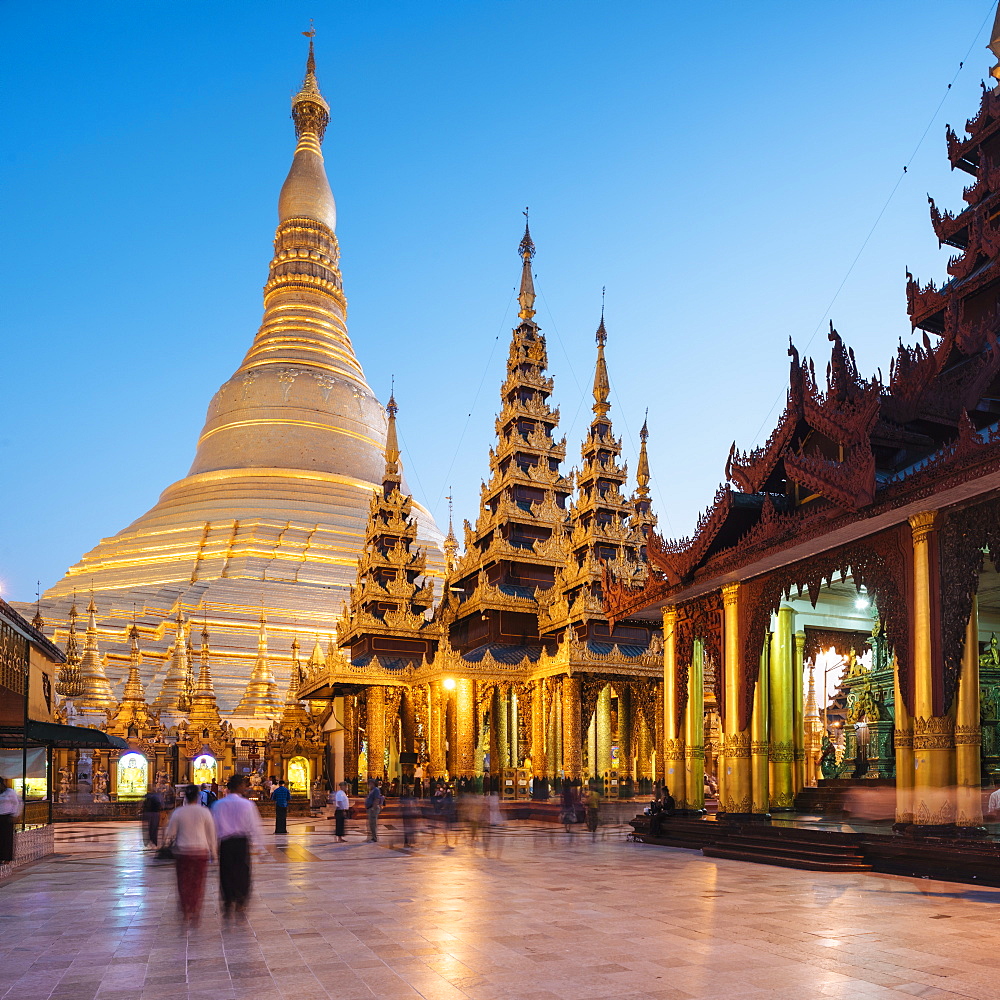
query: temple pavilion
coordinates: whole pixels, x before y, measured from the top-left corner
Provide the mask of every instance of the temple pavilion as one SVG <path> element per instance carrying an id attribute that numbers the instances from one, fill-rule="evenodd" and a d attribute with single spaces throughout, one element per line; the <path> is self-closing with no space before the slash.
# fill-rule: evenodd
<path id="1" fill-rule="evenodd" d="M 690 538 L 666 542 L 652 530 L 646 537 L 650 574 L 638 589 L 607 563 L 603 604 L 612 622 L 642 620 L 663 627 L 664 671 L 663 742 L 668 771 L 674 761 L 673 794 L 681 806 L 696 811 L 704 806 L 702 763 L 708 757 L 718 781 L 720 814 L 735 820 L 846 805 L 834 792 L 887 788 L 896 830 L 923 833 L 982 833 L 984 792 L 1000 778 L 997 731 L 1000 724 L 1000 574 L 1000 312 L 1000 66 L 964 130 L 946 129 L 950 165 L 970 176 L 959 211 L 942 210 L 930 199 L 931 224 L 940 244 L 953 249 L 942 286 L 907 276 L 907 308 L 918 341 L 898 347 L 885 379 L 861 375 L 849 347 L 831 325 L 825 378 L 792 347 L 785 409 L 765 444 L 749 452 L 729 451 L 725 481 Z M 719 690 L 720 734 L 706 733 L 698 700 L 705 682 Z M 1000 58 L 1000 16 L 989 48 Z"/>

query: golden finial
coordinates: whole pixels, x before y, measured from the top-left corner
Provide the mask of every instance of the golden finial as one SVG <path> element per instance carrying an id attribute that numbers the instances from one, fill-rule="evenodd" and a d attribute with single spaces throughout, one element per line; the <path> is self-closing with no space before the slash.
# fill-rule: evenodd
<path id="1" fill-rule="evenodd" d="M 292 99 L 292 114 L 297 138 L 301 139 L 304 133 L 313 133 L 318 141 L 322 142 L 329 119 L 329 105 L 321 94 L 316 76 L 314 46 L 315 28 L 311 27 L 310 31 L 301 33 L 310 39 L 305 76 L 301 89 Z"/>
<path id="2" fill-rule="evenodd" d="M 385 473 L 386 479 L 395 479 L 399 473 L 398 464 L 400 453 L 397 436 L 396 423 L 396 415 L 398 411 L 398 406 L 394 397 L 394 377 L 393 375 L 391 394 L 386 409 L 388 420 L 385 451 L 386 466 Z"/>
<path id="3" fill-rule="evenodd" d="M 647 407 L 643 424 L 640 433 L 641 444 L 637 470 L 637 495 L 644 500 L 649 494 L 648 485 L 650 481 L 650 473 L 646 443 L 648 438 L 648 409 Z"/>
<path id="4" fill-rule="evenodd" d="M 446 557 L 446 568 L 450 574 L 455 565 L 457 552 L 459 547 L 458 542 L 453 529 L 453 506 L 452 487 L 449 487 L 449 494 L 447 497 L 449 514 L 448 533 L 444 541 L 443 547 Z"/>
<path id="5" fill-rule="evenodd" d="M 521 282 L 518 297 L 520 306 L 519 315 L 520 319 L 531 320 L 535 314 L 534 306 L 535 294 L 531 269 L 531 264 L 536 251 L 535 246 L 531 237 L 528 222 L 528 207 L 523 212 L 526 221 L 524 235 L 517 251 L 523 260 Z"/>
<path id="6" fill-rule="evenodd" d="M 31 622 L 32 625 L 36 630 L 41 631 L 44 626 L 44 621 L 40 612 L 40 579 L 36 583 L 36 605 L 35 614 Z"/>
<path id="7" fill-rule="evenodd" d="M 604 349 L 607 339 L 607 333 L 604 321 L 603 303 L 600 322 L 595 338 L 597 346 L 597 358 L 593 388 L 594 403 L 593 408 L 594 413 L 600 418 L 604 418 L 611 408 L 608 402 L 610 391 L 610 385 L 604 353 Z"/>

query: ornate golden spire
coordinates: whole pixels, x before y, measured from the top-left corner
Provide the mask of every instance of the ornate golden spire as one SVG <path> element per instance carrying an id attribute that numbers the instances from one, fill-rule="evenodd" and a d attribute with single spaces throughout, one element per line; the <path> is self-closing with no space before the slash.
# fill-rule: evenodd
<path id="1" fill-rule="evenodd" d="M 207 621 L 205 621 L 201 634 L 200 661 L 200 667 L 199 674 L 192 698 L 192 714 L 196 705 L 208 700 L 215 704 L 215 695 L 214 686 L 211 675 L 209 633 L 207 627 Z"/>
<path id="2" fill-rule="evenodd" d="M 175 621 L 175 634 L 171 659 L 159 693 L 153 703 L 153 708 L 167 727 L 175 726 L 186 716 L 190 706 L 188 648 L 182 608 L 178 605 Z"/>
<path id="3" fill-rule="evenodd" d="M 75 699 L 83 693 L 83 686 L 79 668 L 80 660 L 76 628 L 78 613 L 75 598 L 69 612 L 69 623 L 65 649 L 66 661 L 60 668 L 57 676 L 56 693 L 68 699 Z"/>
<path id="4" fill-rule="evenodd" d="M 637 487 L 631 501 L 633 512 L 631 520 L 631 525 L 637 535 L 637 544 L 644 548 L 646 526 L 656 525 L 656 517 L 651 512 L 651 503 L 649 487 L 651 477 L 646 443 L 649 435 L 648 428 L 648 408 L 640 433 L 641 443 L 636 476 Z"/>
<path id="5" fill-rule="evenodd" d="M 519 317 L 525 320 L 531 320 L 535 314 L 534 306 L 535 294 L 531 269 L 532 261 L 536 251 L 530 233 L 528 222 L 528 208 L 524 212 L 526 221 L 524 235 L 518 249 L 519 254 L 523 259 L 521 282 L 518 297 L 520 306 Z"/>
<path id="6" fill-rule="evenodd" d="M 186 737 L 188 750 L 196 752 L 204 745 L 213 746 L 217 754 L 221 752 L 226 736 L 218 706 L 211 674 L 209 636 L 206 619 L 201 634 L 200 659 L 200 668 L 198 678 L 192 695 Z"/>
<path id="7" fill-rule="evenodd" d="M 386 409 L 388 421 L 385 451 L 386 464 L 385 473 L 385 481 L 398 483 L 400 479 L 399 470 L 399 462 L 400 452 L 398 444 L 396 424 L 396 415 L 398 411 L 398 407 L 394 398 L 394 394 L 391 394 Z"/>
<path id="8" fill-rule="evenodd" d="M 607 335 L 602 308 L 601 320 L 595 336 L 597 347 L 597 357 L 593 387 L 593 394 L 595 402 L 592 408 L 594 413 L 599 417 L 604 418 L 611 408 L 608 402 L 610 391 L 610 386 L 604 351 Z"/>
<path id="9" fill-rule="evenodd" d="M 83 690 L 81 695 L 75 702 L 78 711 L 86 715 L 102 716 L 118 707 L 111 686 L 104 668 L 98 646 L 96 619 L 97 608 L 92 594 L 87 610 L 88 614 L 88 623 L 80 665 L 80 678 Z"/>
<path id="10" fill-rule="evenodd" d="M 326 225 L 332 234 L 336 227 L 336 206 L 325 170 L 321 146 L 329 118 L 329 106 L 320 92 L 316 77 L 312 33 L 307 33 L 310 37 L 306 73 L 302 87 L 292 100 L 292 117 L 298 142 L 290 171 L 279 196 L 279 222 L 283 223 L 291 219 L 309 219 Z"/>
<path id="11" fill-rule="evenodd" d="M 40 610 L 40 591 L 36 585 L 36 603 L 35 614 L 31 621 L 31 625 L 39 632 L 43 630 L 45 623 Z"/>
<path id="12" fill-rule="evenodd" d="M 650 481 L 650 473 L 647 450 L 648 428 L 648 407 L 640 433 L 641 444 L 637 470 L 637 486 L 636 495 L 644 498 L 649 496 L 648 485 Z"/>
<path id="13" fill-rule="evenodd" d="M 447 497 L 449 513 L 449 520 L 448 533 L 445 539 L 443 546 L 446 558 L 446 568 L 449 576 L 455 567 L 459 545 L 453 529 L 453 499 L 451 495 Z"/>
<path id="14" fill-rule="evenodd" d="M 266 619 L 262 609 L 259 621 L 258 648 L 257 658 L 246 689 L 233 714 L 237 716 L 261 718 L 276 718 L 280 713 L 282 707 L 275 679 L 268 660 L 268 653 Z"/>

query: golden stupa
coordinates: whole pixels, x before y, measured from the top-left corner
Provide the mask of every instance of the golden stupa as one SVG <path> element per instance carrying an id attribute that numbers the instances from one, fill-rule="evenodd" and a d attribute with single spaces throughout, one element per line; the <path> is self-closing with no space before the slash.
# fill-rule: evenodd
<path id="1" fill-rule="evenodd" d="M 387 424 L 384 408 L 369 387 L 348 335 L 336 230 L 336 208 L 321 149 L 330 110 L 318 87 L 311 38 L 305 81 L 291 103 L 297 143 L 291 167 L 279 196 L 274 255 L 264 293 L 264 320 L 239 368 L 212 398 L 189 475 L 165 489 L 155 506 L 119 533 L 100 542 L 42 595 L 41 610 L 57 641 L 64 641 L 75 591 L 92 591 L 97 606 L 101 652 L 110 661 L 112 682 L 127 673 L 133 609 L 143 640 L 143 680 L 152 699 L 158 696 L 171 659 L 168 648 L 179 637 L 175 616 L 195 616 L 213 629 L 213 671 L 222 709 L 230 712 L 244 694 L 258 655 L 259 619 L 266 610 L 271 667 L 287 678 L 292 639 L 332 634 L 335 617 L 355 578 L 356 561 L 363 548 L 371 493 L 382 485 Z M 414 502 L 420 544 L 428 548 L 431 574 L 443 572 L 442 536 L 428 511 Z"/>

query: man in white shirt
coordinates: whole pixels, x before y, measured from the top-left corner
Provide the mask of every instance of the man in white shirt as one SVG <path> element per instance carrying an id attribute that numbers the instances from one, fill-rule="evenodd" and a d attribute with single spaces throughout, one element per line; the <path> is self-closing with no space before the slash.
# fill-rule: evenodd
<path id="1" fill-rule="evenodd" d="M 345 842 L 345 828 L 346 820 L 350 807 L 350 801 L 347 792 L 349 787 L 347 782 L 342 782 L 339 786 L 334 797 L 335 819 L 335 834 L 338 842 Z"/>
<path id="2" fill-rule="evenodd" d="M 244 776 L 236 774 L 230 777 L 227 784 L 229 794 L 218 800 L 212 810 L 219 842 L 219 859 L 220 889 L 223 902 L 223 916 L 229 918 L 233 906 L 239 913 L 245 909 L 251 891 L 251 871 L 250 852 L 251 844 L 259 850 L 263 848 L 263 828 L 257 806 L 246 797 L 248 782 Z"/>
<path id="3" fill-rule="evenodd" d="M 184 920 L 197 927 L 203 900 L 205 879 L 208 862 L 216 855 L 216 830 L 210 810 L 200 803 L 200 790 L 196 785 L 188 784 L 184 792 L 185 803 L 172 813 L 165 832 L 165 843 L 173 845 L 179 897 Z"/>
<path id="4" fill-rule="evenodd" d="M 21 814 L 22 804 L 20 797 L 16 791 L 4 778 L 0 778 L 0 864 L 8 864 L 12 862 L 14 855 L 14 820 Z"/>

